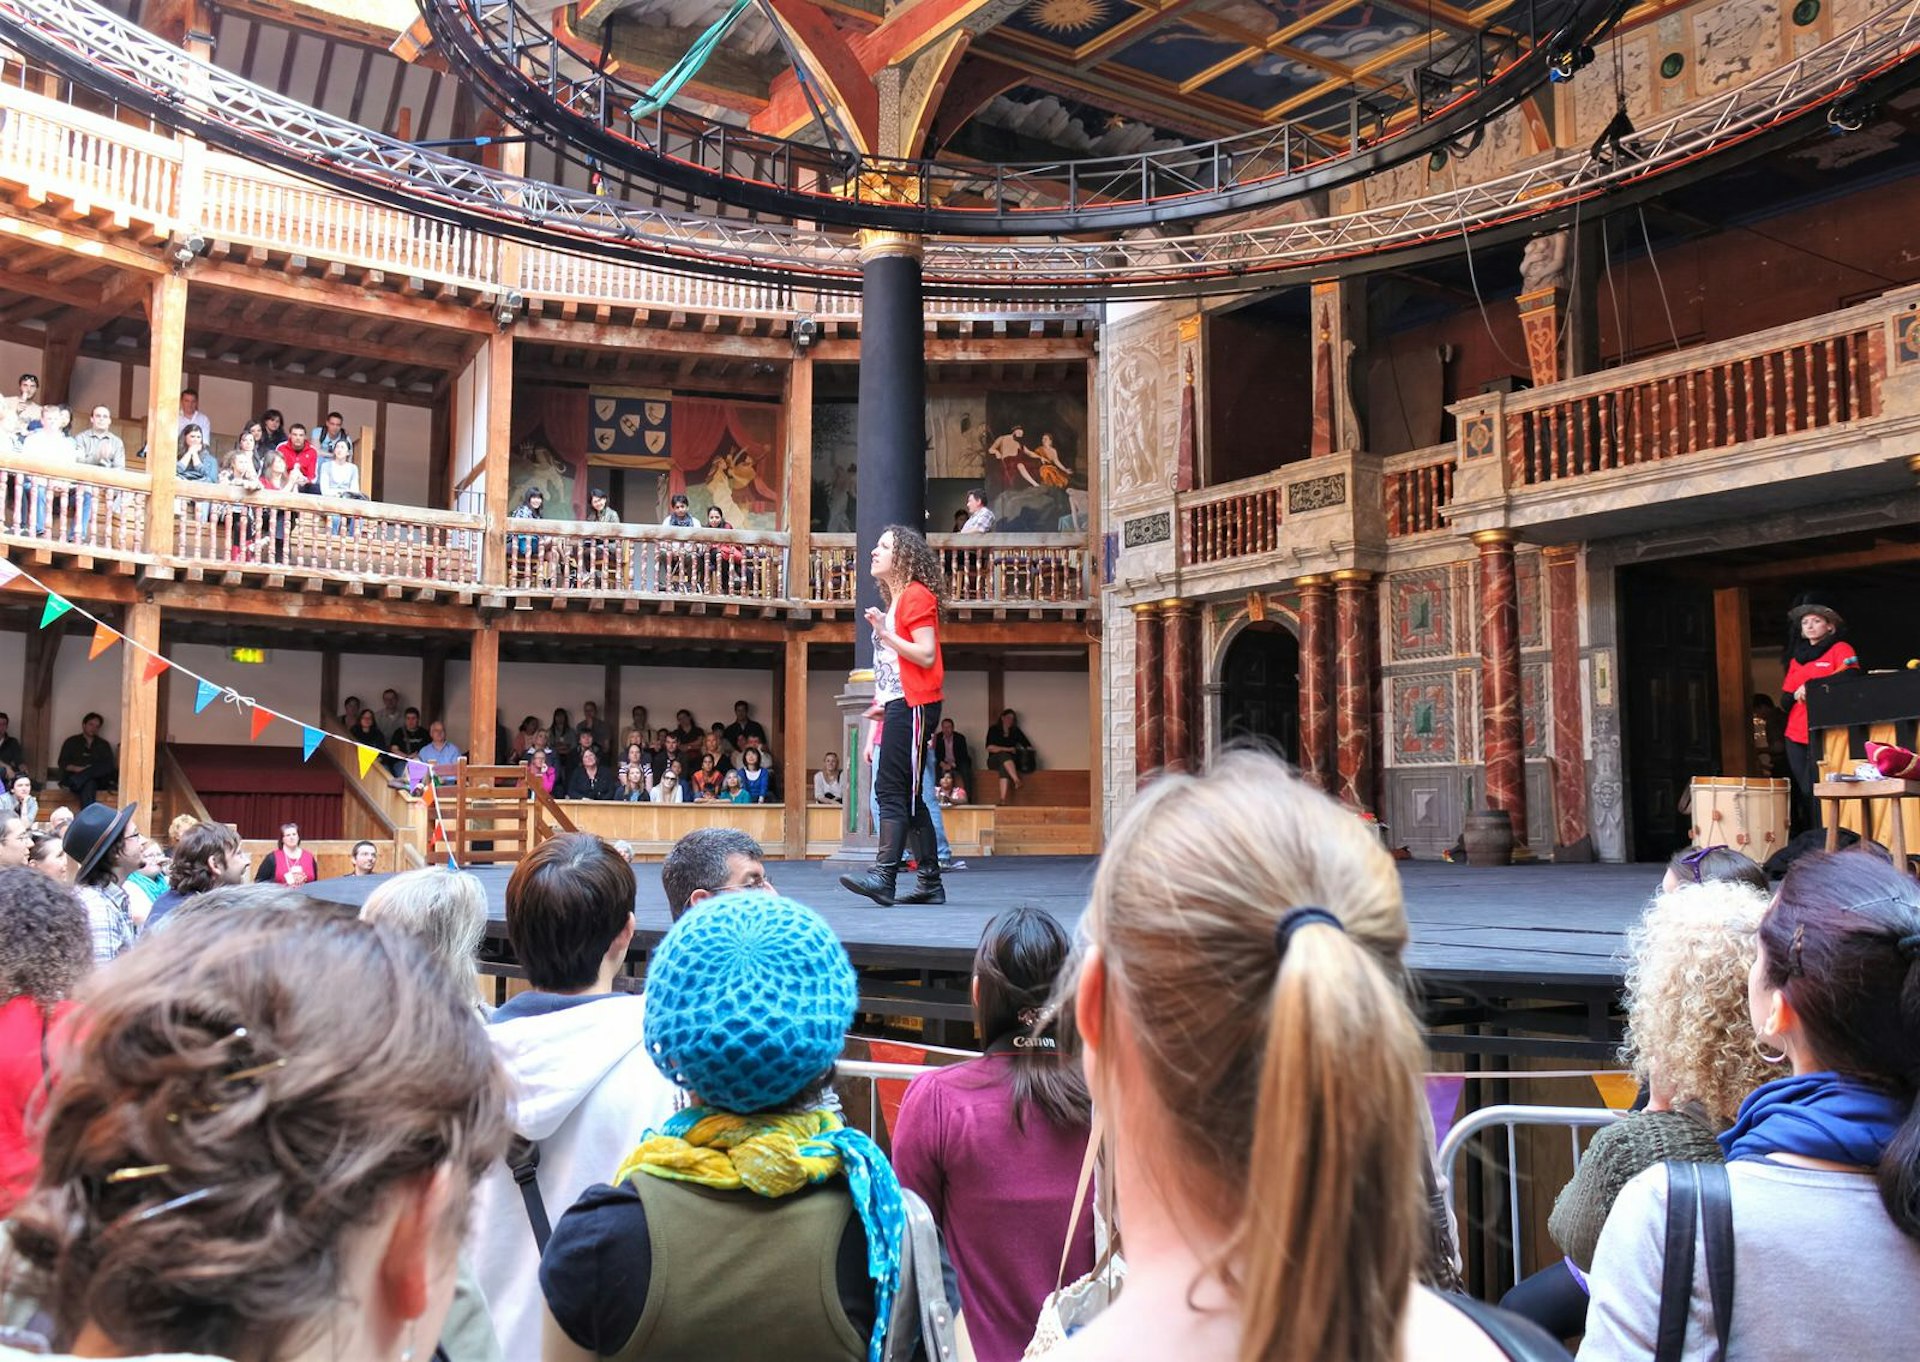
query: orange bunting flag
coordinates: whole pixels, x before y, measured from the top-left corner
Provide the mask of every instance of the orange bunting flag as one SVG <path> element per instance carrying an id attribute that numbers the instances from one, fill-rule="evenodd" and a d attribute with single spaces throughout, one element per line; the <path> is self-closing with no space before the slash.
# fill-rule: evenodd
<path id="1" fill-rule="evenodd" d="M 251 728 L 251 740 L 257 740 L 262 733 L 271 723 L 274 717 L 274 713 L 256 705 L 252 711 Z"/>
<path id="2" fill-rule="evenodd" d="M 156 654 L 148 654 L 142 676 L 143 683 L 153 681 L 171 667 L 171 662 Z"/>
<path id="3" fill-rule="evenodd" d="M 1632 1073 L 1606 1073 L 1593 1075 L 1593 1081 L 1603 1103 L 1611 1110 L 1628 1110 L 1636 1098 L 1639 1086 L 1637 1078 Z"/>
<path id="4" fill-rule="evenodd" d="M 97 623 L 91 644 L 88 660 L 94 660 L 114 646 L 120 636 L 104 623 Z"/>
<path id="5" fill-rule="evenodd" d="M 359 775 L 364 778 L 380 755 L 379 750 L 363 745 L 356 745 Z"/>

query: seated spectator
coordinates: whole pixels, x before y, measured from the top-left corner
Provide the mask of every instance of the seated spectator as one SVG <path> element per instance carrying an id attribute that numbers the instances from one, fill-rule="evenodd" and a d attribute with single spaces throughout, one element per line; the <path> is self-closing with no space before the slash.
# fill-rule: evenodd
<path id="1" fill-rule="evenodd" d="M 749 803 L 767 803 L 771 790 L 770 773 L 763 764 L 763 754 L 752 740 L 741 756 L 742 765 L 739 769 L 742 785 L 748 796 Z"/>
<path id="2" fill-rule="evenodd" d="M 81 731 L 65 740 L 58 757 L 62 786 L 83 805 L 95 802 L 100 791 L 112 786 L 117 775 L 117 763 L 113 747 L 100 735 L 104 720 L 101 714 L 91 711 L 83 716 Z"/>
<path id="3" fill-rule="evenodd" d="M 993 511 L 988 507 L 983 489 L 973 488 L 966 493 L 966 511 L 964 519 L 957 528 L 959 533 L 985 533 L 993 531 L 996 518 Z"/>
<path id="4" fill-rule="evenodd" d="M 142 863 L 145 843 L 133 821 L 138 806 L 133 804 L 118 810 L 96 803 L 87 806 L 67 824 L 62 844 L 71 867 L 71 880 L 88 915 L 95 963 L 105 965 L 132 946 L 136 933 L 124 880 Z"/>
<path id="5" fill-rule="evenodd" d="M 371 877 L 377 873 L 378 847 L 373 841 L 362 839 L 354 844 L 350 852 L 350 864 L 347 873 L 347 877 Z"/>
<path id="6" fill-rule="evenodd" d="M 176 843 L 165 889 L 154 902 L 143 929 L 152 932 L 182 903 L 216 888 L 247 883 L 252 869 L 250 854 L 233 828 L 223 823 L 201 822 L 185 832 Z"/>
<path id="7" fill-rule="evenodd" d="M 71 865 L 65 853 L 63 836 L 48 831 L 32 833 L 32 845 L 29 853 L 28 868 L 59 884 L 68 885 L 71 879 Z"/>
<path id="8" fill-rule="evenodd" d="M 618 769 L 616 790 L 614 798 L 617 802 L 648 802 L 650 790 L 643 768 L 631 766 L 623 762 Z"/>
<path id="9" fill-rule="evenodd" d="M 165 873 L 167 857 L 165 849 L 157 839 L 148 839 L 144 842 L 141 863 L 125 880 L 128 893 L 128 908 L 136 929 L 142 928 L 149 919 L 152 905 L 167 888 Z"/>
<path id="10" fill-rule="evenodd" d="M 276 449 L 287 437 L 287 431 L 282 413 L 277 409 L 268 409 L 253 423 L 259 427 L 258 440 L 259 448 L 269 451 Z"/>
<path id="11" fill-rule="evenodd" d="M 214 438 L 210 419 L 199 407 L 199 396 L 196 390 L 189 388 L 181 392 L 178 403 L 179 421 L 179 431 L 183 432 L 190 427 L 195 427 L 200 431 L 205 444 L 210 447 Z"/>
<path id="12" fill-rule="evenodd" d="M 973 762 L 966 738 L 958 732 L 951 718 L 943 718 L 930 744 L 934 771 L 937 776 L 952 772 L 963 785 L 971 779 Z"/>
<path id="13" fill-rule="evenodd" d="M 347 696 L 343 703 L 343 709 L 340 718 L 340 725 L 342 733 L 351 732 L 363 707 L 360 699 L 356 696 Z"/>
<path id="14" fill-rule="evenodd" d="M 1073 990 L 1090 1091 L 1115 1125 L 1113 1185 L 1126 1235 L 1126 1289 L 1063 1350 L 1076 1359 L 1374 1359 L 1378 1362 L 1483 1362 L 1503 1355 L 1466 1312 L 1490 1310 L 1416 1285 L 1428 1232 L 1423 1036 L 1408 1003 L 1401 956 L 1408 934 L 1394 862 L 1363 822 L 1262 753 L 1221 758 L 1207 776 L 1165 776 L 1132 801 L 1099 866 L 1081 929 L 1090 945 Z M 1502 1325 L 1526 1334 L 1543 1358 L 1556 1355 L 1553 1342 L 1511 1316 Z"/>
<path id="15" fill-rule="evenodd" d="M 826 804 L 842 804 L 844 796 L 844 780 L 838 753 L 830 751 L 824 754 L 822 767 L 814 776 L 814 802 Z"/>
<path id="16" fill-rule="evenodd" d="M 716 766 L 722 770 L 731 769 L 735 762 L 737 751 L 727 740 L 724 733 L 724 725 L 715 722 L 702 738 L 700 751 L 703 755 L 710 754 L 715 758 Z"/>
<path id="17" fill-rule="evenodd" d="M 277 450 L 269 453 L 261 464 L 259 476 L 262 491 L 287 494 L 299 492 L 297 477 L 283 456 Z"/>
<path id="18" fill-rule="evenodd" d="M 319 494 L 327 497 L 364 499 L 358 466 L 353 461 L 354 450 L 350 441 L 342 436 L 318 463 L 317 480 Z"/>
<path id="19" fill-rule="evenodd" d="M 322 429 L 314 435 L 314 440 L 323 456 L 330 456 L 338 445 L 344 443 L 351 449 L 351 441 L 344 427 L 344 415 L 337 411 L 331 411 L 325 416 Z"/>
<path id="20" fill-rule="evenodd" d="M 580 748 L 580 761 L 569 780 L 566 795 L 570 799 L 593 800 L 609 800 L 615 796 L 616 783 L 612 775 L 600 762 L 599 750 L 590 740 Z"/>
<path id="21" fill-rule="evenodd" d="M 275 883 L 295 888 L 318 879 L 317 863 L 312 853 L 302 847 L 298 823 L 288 822 L 281 826 L 279 844 L 261 862 L 255 874 L 255 881 L 259 883 Z"/>
<path id="22" fill-rule="evenodd" d="M 76 462 L 81 466 L 105 470 L 125 470 L 126 454 L 123 440 L 111 430 L 112 409 L 103 403 L 94 405 L 89 412 L 89 427 L 73 436 Z"/>
<path id="23" fill-rule="evenodd" d="M 936 787 L 937 797 L 942 805 L 950 807 L 964 805 L 967 801 L 967 791 L 958 781 L 954 772 L 950 770 L 939 777 Z"/>
<path id="24" fill-rule="evenodd" d="M 22 867 L 0 868 L 0 999 L 0 1106 L 0 1217 L 7 1216 L 32 1185 L 39 1161 L 37 1138 L 29 1133 L 29 1107 L 38 1105 L 49 1076 L 50 1035 L 69 1012 L 68 994 L 92 966 L 92 948 L 86 912 L 70 890 Z"/>
<path id="25" fill-rule="evenodd" d="M 0 711 L 0 785 L 11 787 L 18 776 L 30 773 L 20 740 L 10 732 L 10 716 Z"/>
<path id="26" fill-rule="evenodd" d="M 406 707 L 401 724 L 388 733 L 388 750 L 409 757 L 416 755 L 432 741 L 429 731 L 422 725 L 419 710 L 414 707 Z"/>
<path id="27" fill-rule="evenodd" d="M 522 1190 L 505 1160 L 492 1164 L 475 1195 L 473 1261 L 507 1359 L 541 1357 L 541 1300 L 537 1276 L 543 1233 L 529 1222 L 532 1208 L 547 1222 L 617 1164 L 638 1133 L 652 1128 L 672 1114 L 676 1095 L 649 1055 L 643 1028 L 648 1006 L 640 996 L 614 992 L 614 981 L 624 970 L 634 928 L 635 883 L 631 867 L 597 836 L 575 833 L 556 836 L 536 846 L 516 867 L 505 892 L 506 930 L 517 962 L 526 970 L 531 988 L 497 1009 L 487 1029 L 516 1093 L 511 1116 L 514 1133 L 535 1148 L 509 1156 L 521 1167 L 537 1156 L 537 1175 Z"/>
<path id="28" fill-rule="evenodd" d="M 760 723 L 751 717 L 750 706 L 746 700 L 737 700 L 733 705 L 734 721 L 726 727 L 724 735 L 728 743 L 737 751 L 743 748 L 747 737 L 757 737 L 763 747 L 769 743 L 767 732 Z"/>
<path id="29" fill-rule="evenodd" d="M 9 789 L 12 806 L 29 826 L 38 821 L 39 804 L 33 793 L 34 781 L 29 774 L 22 772 L 11 777 Z"/>
<path id="30" fill-rule="evenodd" d="M 1017 724 L 1015 712 L 1009 708 L 1003 710 L 995 726 L 990 730 L 985 743 L 986 767 L 998 775 L 1000 803 L 1011 802 L 1012 792 L 1021 789 L 1023 773 L 1033 770 L 1033 747 Z"/>
<path id="31" fill-rule="evenodd" d="M 295 482 L 295 490 L 305 493 L 313 493 L 319 490 L 318 470 L 319 458 L 318 449 L 308 440 L 308 429 L 303 423 L 295 422 L 289 427 L 287 438 L 274 450 L 284 461 Z"/>
<path id="32" fill-rule="evenodd" d="M 1091 1101 L 1076 1058 L 1062 1047 L 1048 999 L 1073 950 L 1067 931 L 1041 910 L 1021 906 L 994 918 L 985 930 L 974 960 L 973 1011 L 983 1057 L 922 1074 L 909 1084 L 894 1128 L 893 1157 L 902 1182 L 928 1202 L 953 1264 L 975 1354 L 983 1362 L 1019 1362 L 1044 1302 L 1059 1278 L 1068 1225 L 1073 1225 L 1073 1245 L 1063 1269 L 1068 1281 L 1087 1274 L 1095 1265 L 1092 1217 L 1073 1217 L 1074 1192 L 1091 1132 Z"/>
<path id="33" fill-rule="evenodd" d="M 683 749 L 697 749 L 705 733 L 694 719 L 690 711 L 683 709 L 676 712 L 676 728 L 672 731 Z"/>
<path id="34" fill-rule="evenodd" d="M 599 715 L 597 703 L 588 700 L 582 707 L 582 718 L 576 730 L 577 739 L 584 740 L 589 735 L 603 754 L 611 750 L 612 740 L 610 727 Z"/>
<path id="35" fill-rule="evenodd" d="M 76 1003 L 87 1022 L 64 1038 L 45 1115 L 41 1172 L 10 1226 L 23 1294 L 51 1313 L 52 1335 L 94 1356 L 221 1355 L 230 1358 L 426 1358 L 444 1333 L 470 1189 L 504 1144 L 504 1082 L 467 1001 L 410 940 L 356 921 L 347 910 L 288 897 L 306 906 L 189 914 L 160 941 L 81 989 Z"/>
<path id="36" fill-rule="evenodd" d="M 1738 884 L 1764 895 L 1770 895 L 1772 887 L 1765 871 L 1758 863 L 1733 848 L 1718 846 L 1685 849 L 1673 855 L 1665 872 L 1661 886 L 1661 893 L 1669 893 L 1683 886 L 1725 882 Z"/>
<path id="37" fill-rule="evenodd" d="M 508 759 L 516 762 L 524 762 L 532 746 L 534 734 L 541 730 L 536 716 L 526 715 L 511 735 L 510 744 L 507 754 Z"/>
<path id="38" fill-rule="evenodd" d="M 661 779 L 651 794 L 651 803 L 677 803 L 688 802 L 687 785 L 682 762 L 673 758 L 666 763 Z"/>
<path id="39" fill-rule="evenodd" d="M 392 876 L 372 891 L 359 913 L 361 920 L 393 929 L 411 938 L 444 970 L 484 1019 L 492 1014 L 479 1003 L 478 953 L 485 934 L 489 913 L 486 891 L 473 875 L 432 866 Z"/>
<path id="40" fill-rule="evenodd" d="M 437 777 L 450 777 L 455 774 L 462 757 L 460 750 L 448 740 L 444 722 L 436 719 L 428 726 L 428 741 L 416 754 L 418 759 L 429 766 Z"/>
<path id="41" fill-rule="evenodd" d="M 668 762 L 680 757 L 678 737 L 670 730 L 663 728 L 657 732 L 654 748 L 649 756 L 656 774 L 664 770 Z"/>
<path id="42" fill-rule="evenodd" d="M 30 824 L 16 812 L 0 812 L 0 871 L 27 868 L 33 844 L 33 837 Z"/>
<path id="43" fill-rule="evenodd" d="M 718 768 L 713 754 L 707 753 L 702 755 L 700 767 L 691 777 L 695 802 L 712 802 L 719 796 L 724 775 Z"/>
<path id="44" fill-rule="evenodd" d="M 652 1355 L 727 1358 L 767 1357 L 769 1336 L 778 1333 L 778 1355 L 800 1358 L 882 1357 L 900 1273 L 897 1249 L 905 1226 L 901 1188 L 884 1154 L 866 1134 L 845 1125 L 832 1098 L 832 1070 L 853 1019 L 858 987 L 845 950 L 817 913 L 776 896 L 724 895 L 676 922 L 648 964 L 647 1044 L 665 1074 L 695 1103 L 639 1132 L 609 1180 L 587 1188 L 560 1220 L 539 1269 L 549 1314 L 546 1362 Z M 743 1253 L 761 1267 L 743 1271 Z M 620 1281 L 617 1294 L 598 1284 Z"/>
<path id="45" fill-rule="evenodd" d="M 1626 974 L 1627 1041 L 1622 1054 L 1650 1096 L 1645 1109 L 1597 1132 L 1575 1174 L 1555 1201 L 1548 1228 L 1566 1259 L 1530 1276 L 1511 1290 L 1501 1303 L 1564 1339 L 1583 1333 L 1588 1304 L 1585 1282 L 1602 1227 L 1622 1187 L 1647 1168 L 1666 1161 L 1724 1162 L 1715 1136 L 1731 1124 L 1745 1096 L 1771 1077 L 1759 1054 L 1748 1012 L 1748 978 L 1757 948 L 1757 929 L 1768 898 L 1736 882 L 1712 881 L 1666 891 L 1656 897 L 1628 938 L 1629 958 Z"/>
<path id="46" fill-rule="evenodd" d="M 645 706 L 636 705 L 631 708 L 630 719 L 630 726 L 622 742 L 622 746 L 638 741 L 643 747 L 652 744 L 653 734 L 648 722 L 648 712 Z"/>
<path id="47" fill-rule="evenodd" d="M 1794 862 L 1760 922 L 1758 949 L 1749 984 L 1750 1016 L 1762 1049 L 1783 1054 L 1792 1071 L 1747 1095 L 1732 1128 L 1720 1136 L 1731 1197 L 1731 1230 L 1738 1275 L 1730 1319 L 1716 1319 L 1707 1254 L 1695 1254 L 1686 1315 L 1700 1326 L 1687 1341 L 1687 1356 L 1784 1362 L 1903 1356 L 1920 1324 L 1920 1114 L 1915 1101 L 1915 1058 L 1920 1046 L 1920 883 L 1871 852 L 1809 853 Z M 1650 1168 L 1626 1184 L 1614 1202 L 1595 1250 L 1582 1359 L 1648 1358 L 1661 1331 L 1671 1165 Z M 1729 1331 L 1724 1351 L 1711 1342 L 1718 1329 Z"/>
<path id="48" fill-rule="evenodd" d="M 369 708 L 363 708 L 356 713 L 347 735 L 360 745 L 384 751 L 388 748 L 387 736 L 379 726 L 375 711 Z"/>
<path id="49" fill-rule="evenodd" d="M 672 920 L 677 921 L 691 907 L 711 897 L 732 891 L 776 893 L 766 874 L 763 849 L 752 837 L 735 828 L 711 827 L 692 830 L 677 841 L 661 865 L 662 885 Z"/>
<path id="50" fill-rule="evenodd" d="M 219 480 L 219 467 L 218 460 L 197 426 L 188 426 L 181 431 L 177 439 L 176 479 L 181 482 L 212 484 Z"/>
<path id="51" fill-rule="evenodd" d="M 736 804 L 750 804 L 752 800 L 741 780 L 741 772 L 729 769 L 723 778 L 721 792 L 719 797 L 721 801 Z"/>
<path id="52" fill-rule="evenodd" d="M 631 771 L 646 786 L 651 786 L 651 753 L 641 741 L 629 741 L 623 752 L 621 764 L 623 768 Z"/>
<path id="53" fill-rule="evenodd" d="M 70 431 L 71 411 L 63 404 L 54 403 L 42 407 L 39 427 L 29 429 L 20 450 L 24 456 L 55 463 L 67 464 L 75 462 L 76 446 Z"/>
<path id="54" fill-rule="evenodd" d="M 549 764 L 547 751 L 544 745 L 531 749 L 527 761 L 529 781 L 545 793 L 552 794 L 556 781 L 557 771 Z"/>

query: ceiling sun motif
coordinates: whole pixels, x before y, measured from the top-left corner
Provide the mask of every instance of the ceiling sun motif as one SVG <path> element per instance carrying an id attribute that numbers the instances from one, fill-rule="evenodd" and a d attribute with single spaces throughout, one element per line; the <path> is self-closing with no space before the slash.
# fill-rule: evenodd
<path id="1" fill-rule="evenodd" d="M 1034 26 L 1053 32 L 1070 32 L 1095 27 L 1107 18 L 1111 9 L 1110 0 L 1035 0 L 1025 11 Z"/>

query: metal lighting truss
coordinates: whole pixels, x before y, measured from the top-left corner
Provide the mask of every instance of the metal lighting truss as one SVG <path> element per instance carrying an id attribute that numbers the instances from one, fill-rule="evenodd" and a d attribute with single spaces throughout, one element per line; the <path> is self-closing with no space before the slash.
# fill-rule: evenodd
<path id="1" fill-rule="evenodd" d="M 839 145 L 832 119 L 820 122 L 830 145 L 777 138 L 666 107 L 639 121 L 628 112 L 645 91 L 575 56 L 518 0 L 424 0 L 423 9 L 439 50 L 509 121 L 540 132 L 568 155 L 741 209 L 840 226 L 975 236 L 1110 231 L 1191 220 L 1292 199 L 1355 180 L 1473 134 L 1546 82 L 1555 63 L 1568 71 L 1619 18 L 1627 0 L 1516 0 L 1488 27 L 1451 42 L 1405 77 L 1377 90 L 1351 90 L 1335 111 L 1340 127 L 1333 135 L 1298 118 L 1219 140 L 1111 156 L 999 165 L 871 156 Z"/>
<path id="2" fill-rule="evenodd" d="M 1854 29 L 1757 78 L 1633 133 L 1628 154 L 1600 161 L 1587 151 L 1568 153 L 1519 172 L 1408 201 L 1305 222 L 1163 237 L 1149 233 L 1101 239 L 991 240 L 929 239 L 923 271 L 929 296 L 1016 303 L 1243 291 L 1457 250 L 1470 232 L 1477 240 L 1530 231 L 1569 217 L 1588 201 L 1632 202 L 1712 158 L 1756 152 L 1803 131 L 1807 114 L 1842 100 L 1858 108 L 1915 79 L 1920 39 L 1920 0 L 1880 11 Z M 653 267 L 837 292 L 859 290 L 858 250 L 855 235 L 673 212 L 509 175 L 373 132 L 226 73 L 86 0 L 0 0 L 0 39 L 81 84 L 218 147 L 392 207 L 575 253 Z"/>

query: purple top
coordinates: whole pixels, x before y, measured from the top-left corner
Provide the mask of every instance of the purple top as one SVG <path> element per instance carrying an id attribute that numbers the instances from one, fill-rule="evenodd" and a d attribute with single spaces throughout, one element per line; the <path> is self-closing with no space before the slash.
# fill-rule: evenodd
<path id="1" fill-rule="evenodd" d="M 1037 1109 L 1025 1111 L 1025 1131 L 1015 1125 L 1006 1055 L 993 1054 L 920 1075 L 911 1082 L 901 1106 L 892 1145 L 892 1160 L 902 1182 L 926 1200 L 938 1225 L 957 1276 L 968 1330 L 979 1362 L 1018 1362 L 1032 1337 L 1042 1302 L 1056 1287 L 1062 1243 L 1089 1134 L 1085 1128 L 1058 1129 Z M 1091 1206 L 1083 1207 L 1065 1277 L 1068 1282 L 1091 1271 L 1094 1260 Z"/>

